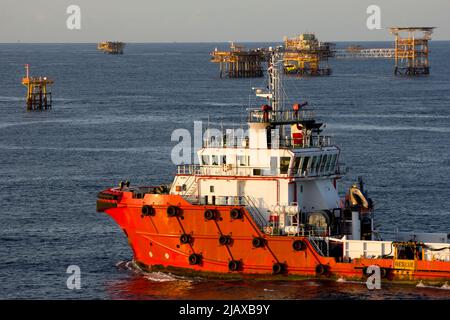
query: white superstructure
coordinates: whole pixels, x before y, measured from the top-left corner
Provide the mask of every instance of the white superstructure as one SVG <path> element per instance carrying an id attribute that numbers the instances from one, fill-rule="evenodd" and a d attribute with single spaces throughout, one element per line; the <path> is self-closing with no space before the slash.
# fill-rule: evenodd
<path id="1" fill-rule="evenodd" d="M 311 213 L 321 211 L 331 212 L 342 207 L 336 187 L 337 180 L 340 176 L 339 167 L 339 148 L 331 143 L 331 137 L 322 134 L 322 123 L 315 122 L 313 111 L 307 107 L 307 103 L 297 104 L 288 109 L 283 106 L 280 67 L 282 63 L 281 53 L 274 52 L 268 71 L 269 75 L 268 90 L 256 89 L 256 95 L 267 101 L 260 109 L 249 110 L 248 119 L 248 129 L 245 135 L 237 136 L 224 133 L 219 136 L 207 137 L 198 153 L 199 165 L 189 165 L 179 166 L 177 175 L 171 188 L 171 193 L 180 194 L 202 203 L 249 204 L 262 221 L 269 221 L 271 216 L 279 222 L 280 232 L 295 232 L 291 225 L 299 226 L 307 221 Z M 322 217 L 327 221 L 334 217 Z"/>
<path id="2" fill-rule="evenodd" d="M 269 80 L 267 89 L 255 89 L 257 96 L 266 101 L 260 108 L 248 110 L 248 130 L 239 134 L 228 132 L 207 136 L 203 142 L 203 146 L 197 153 L 199 165 L 180 165 L 176 176 L 170 190 L 170 194 L 180 194 L 194 204 L 237 205 L 245 205 L 259 227 L 267 233 L 281 235 L 306 235 L 323 243 L 320 249 L 330 255 L 330 244 L 341 248 L 340 252 L 334 254 L 337 258 L 374 257 L 393 255 L 393 245 L 399 241 L 418 241 L 428 243 L 430 252 L 443 243 L 447 243 L 446 234 L 412 234 L 399 233 L 390 241 L 375 241 L 377 233 L 373 226 L 373 205 L 371 199 L 367 197 L 362 181 L 358 185 L 353 185 L 344 199 L 338 196 L 337 183 L 341 175 L 339 163 L 340 149 L 332 143 L 331 137 L 323 134 L 323 124 L 315 120 L 313 111 L 306 102 L 287 107 L 283 103 L 281 80 L 282 72 L 282 52 L 274 49 L 268 71 Z M 449 251 L 441 250 L 444 260 L 449 260 Z M 432 255 L 424 252 L 427 257 Z"/>

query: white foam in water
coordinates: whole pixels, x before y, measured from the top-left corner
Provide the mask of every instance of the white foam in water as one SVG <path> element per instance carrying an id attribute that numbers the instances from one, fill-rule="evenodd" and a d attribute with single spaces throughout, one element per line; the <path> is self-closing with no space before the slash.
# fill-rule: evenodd
<path id="1" fill-rule="evenodd" d="M 362 281 L 355 281 L 347 280 L 344 278 L 339 278 L 335 281 L 339 283 L 357 284 L 366 284 L 366 282 Z"/>
<path id="2" fill-rule="evenodd" d="M 155 282 L 163 282 L 176 281 L 181 280 L 170 274 L 168 274 L 161 272 L 151 272 L 153 273 L 149 273 L 144 276 L 145 279 Z"/>
<path id="3" fill-rule="evenodd" d="M 416 285 L 416 287 L 421 288 L 426 288 L 437 289 L 446 290 L 450 290 L 450 287 L 447 282 L 443 283 L 445 284 L 439 287 L 439 286 L 424 285 L 422 281 L 418 281 L 420 282 Z"/>
<path id="4" fill-rule="evenodd" d="M 0 101 L 10 102 L 19 101 L 24 101 L 24 97 L 20 97 L 6 96 L 0 96 Z"/>
<path id="5" fill-rule="evenodd" d="M 148 272 L 139 267 L 134 261 L 119 261 L 116 265 L 117 269 L 128 270 L 133 272 L 136 274 L 143 275 L 144 278 L 150 281 L 157 282 L 181 281 L 186 281 L 190 282 L 195 280 L 200 281 L 200 278 L 190 279 L 180 276 L 176 276 L 172 274 L 168 273 L 160 272 Z"/>

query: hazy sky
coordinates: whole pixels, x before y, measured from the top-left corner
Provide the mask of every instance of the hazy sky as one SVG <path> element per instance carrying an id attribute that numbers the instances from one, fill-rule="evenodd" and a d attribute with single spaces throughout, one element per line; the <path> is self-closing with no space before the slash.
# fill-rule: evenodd
<path id="1" fill-rule="evenodd" d="M 324 41 L 365 40 L 393 40 L 387 29 L 390 26 L 437 26 L 433 39 L 442 40 L 450 40 L 450 0 L 278 0 L 274 1 L 260 0 L 120 0 L 0 0 L 0 42 L 97 42 L 103 40 L 118 40 L 128 42 L 212 42 L 235 41 L 281 41 L 284 35 L 292 36 L 305 32 L 315 32 L 319 39 Z M 368 30 L 366 26 L 367 15 L 366 8 L 373 3 L 381 8 L 381 30 Z M 68 15 L 65 11 L 69 5 L 78 5 L 81 9 L 81 30 L 70 30 L 65 26 Z"/>

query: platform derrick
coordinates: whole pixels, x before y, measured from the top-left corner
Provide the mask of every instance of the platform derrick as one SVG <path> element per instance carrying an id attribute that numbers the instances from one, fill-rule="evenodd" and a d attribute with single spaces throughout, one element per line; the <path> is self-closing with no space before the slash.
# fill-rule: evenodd
<path id="1" fill-rule="evenodd" d="M 395 75 L 407 75 L 411 76 L 422 75 L 427 75 L 430 73 L 429 56 L 429 47 L 428 43 L 435 28 L 433 27 L 391 27 L 390 31 L 395 37 L 395 56 L 394 54 L 395 67 L 394 71 Z"/>
<path id="2" fill-rule="evenodd" d="M 330 75 L 332 71 L 328 64 L 328 59 L 334 56 L 334 50 L 335 44 L 328 42 L 321 42 L 317 40 L 314 34 L 301 34 L 297 37 L 293 38 L 284 37 L 284 72 L 287 74 L 293 74 L 314 76 L 325 75 Z"/>
<path id="3" fill-rule="evenodd" d="M 211 62 L 219 64 L 220 77 L 228 76 L 230 78 L 238 78 L 261 77 L 263 76 L 263 71 L 262 64 L 266 58 L 265 49 L 251 49 L 247 50 L 242 46 L 231 43 L 229 51 L 220 51 L 216 48 L 211 54 Z"/>
<path id="4" fill-rule="evenodd" d="M 52 108 L 52 94 L 49 87 L 55 82 L 47 77 L 31 77 L 29 73 L 29 64 L 25 65 L 26 75 L 22 80 L 22 84 L 27 87 L 27 93 L 26 100 L 27 110 L 46 110 Z"/>

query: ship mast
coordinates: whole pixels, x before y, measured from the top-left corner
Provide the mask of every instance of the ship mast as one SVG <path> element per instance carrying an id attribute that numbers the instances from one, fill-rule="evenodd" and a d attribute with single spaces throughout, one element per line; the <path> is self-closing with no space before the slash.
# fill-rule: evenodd
<path id="1" fill-rule="evenodd" d="M 268 70 L 269 81 L 269 85 L 268 87 L 270 95 L 269 94 L 270 99 L 270 103 L 273 111 L 280 111 L 283 109 L 282 100 L 283 95 L 282 94 L 282 70 L 283 60 L 282 53 L 279 47 L 273 51 L 271 53 Z"/>
<path id="2" fill-rule="evenodd" d="M 281 117 L 283 109 L 283 103 L 282 76 L 283 72 L 282 68 L 283 64 L 283 53 L 280 46 L 271 52 L 268 70 L 270 99 L 270 104 L 274 113 L 276 118 Z M 280 137 L 282 140 L 285 136 L 285 126 L 281 124 L 280 129 Z"/>

